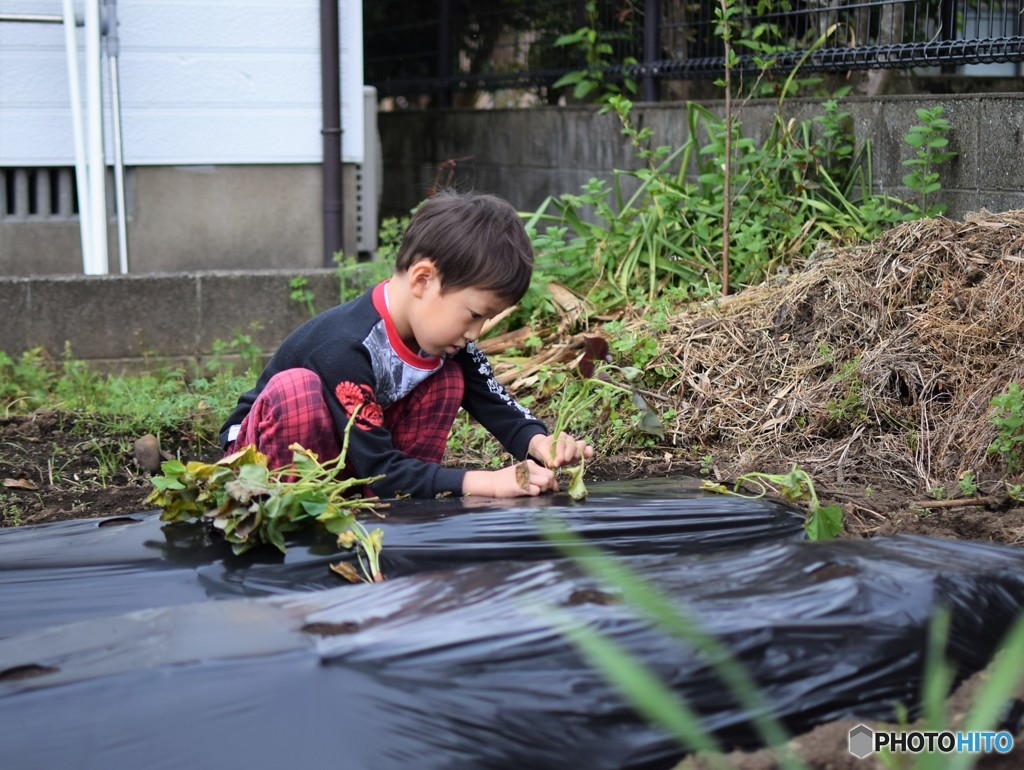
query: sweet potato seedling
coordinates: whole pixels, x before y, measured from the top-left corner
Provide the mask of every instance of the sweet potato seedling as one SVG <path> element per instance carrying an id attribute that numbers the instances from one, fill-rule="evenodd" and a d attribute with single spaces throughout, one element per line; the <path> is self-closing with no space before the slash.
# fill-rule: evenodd
<path id="1" fill-rule="evenodd" d="M 373 510 L 383 506 L 376 497 L 361 497 L 357 493 L 382 477 L 346 478 L 341 474 L 345 469 L 350 423 L 346 429 L 342 452 L 334 459 L 320 462 L 317 454 L 293 443 L 293 464 L 277 469 L 267 468 L 267 457 L 250 444 L 214 463 L 167 461 L 161 465 L 162 474 L 151 479 L 154 487 L 146 501 L 162 508 L 161 520 L 173 522 L 199 520 L 220 531 L 235 553 L 240 554 L 259 544 L 271 544 L 282 552 L 286 551 L 285 536 L 289 532 L 316 522 L 338 537 L 339 546 L 346 548 L 356 547 L 363 578 L 371 583 L 382 580 L 379 564 L 382 534 L 380 529 L 369 532 L 356 518 L 356 511 Z M 343 562 L 331 568 L 346 579 L 357 581 L 359 577 L 351 566 Z"/>

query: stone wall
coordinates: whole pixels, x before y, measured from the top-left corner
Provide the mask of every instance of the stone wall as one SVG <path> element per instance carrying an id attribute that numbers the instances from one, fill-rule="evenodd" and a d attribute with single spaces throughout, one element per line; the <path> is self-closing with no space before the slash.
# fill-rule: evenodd
<path id="1" fill-rule="evenodd" d="M 39 347 L 55 358 L 67 354 L 107 371 L 122 372 L 161 365 L 200 364 L 209 359 L 218 341 L 229 342 L 244 333 L 268 356 L 288 333 L 310 316 L 303 304 L 290 298 L 292 278 L 304 276 L 318 311 L 338 303 L 340 283 L 332 270 L 286 271 L 173 273 L 130 276 L 75 276 L 0 278 L 0 305 L 6 313 L 0 328 L 0 350 L 12 356 Z"/>
<path id="2" fill-rule="evenodd" d="M 444 110 L 385 112 L 378 115 L 384 165 L 382 215 L 402 216 L 422 198 L 433 184 L 447 182 L 450 169 L 455 185 L 503 195 L 524 211 L 536 211 L 548 196 L 577 191 L 591 176 L 611 180 L 611 170 L 636 168 L 639 163 L 613 114 L 600 115 L 595 107 L 548 107 L 525 110 Z M 880 190 L 905 199 L 911 195 L 901 180 L 909 169 L 901 164 L 915 153 L 903 138 L 911 127 L 919 122 L 916 109 L 942 103 L 951 126 L 949 147 L 959 155 L 941 168 L 942 190 L 937 199 L 948 204 L 950 216 L 958 217 L 979 208 L 1001 211 L 1024 207 L 1024 95 L 1016 93 L 970 95 L 853 97 L 843 100 L 841 110 L 851 113 L 857 143 L 871 142 L 875 184 Z M 653 128 L 657 145 L 679 146 L 689 137 L 685 105 L 680 103 L 636 104 L 633 115 L 637 125 Z M 775 102 L 751 102 L 744 107 L 740 119 L 748 136 L 763 136 L 776 112 Z M 786 102 L 785 115 L 801 118 L 823 114 L 819 101 L 796 99 Z M 708 102 L 704 105 L 721 114 L 721 102 Z"/>

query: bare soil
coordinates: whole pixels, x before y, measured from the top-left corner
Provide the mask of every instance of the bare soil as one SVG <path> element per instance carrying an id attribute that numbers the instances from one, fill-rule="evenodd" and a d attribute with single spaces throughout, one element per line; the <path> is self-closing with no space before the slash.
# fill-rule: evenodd
<path id="1" fill-rule="evenodd" d="M 67 519 L 113 517 L 154 509 L 144 501 L 153 489 L 149 473 L 139 465 L 132 448 L 137 436 L 103 437 L 114 471 L 104 475 L 96 449 L 97 437 L 84 435 L 73 414 L 41 410 L 31 414 L 0 417 L 0 526 L 31 525 Z M 1005 497 L 985 497 L 936 500 L 914 490 L 892 483 L 889 476 L 881 472 L 865 485 L 821 485 L 817 491 L 823 503 L 839 502 L 844 506 L 845 536 L 860 537 L 881 534 L 909 533 L 1019 545 L 1024 541 L 1024 506 L 1011 505 Z M 663 477 L 671 475 L 702 477 L 707 470 L 667 450 L 641 451 L 610 457 L 598 457 L 589 467 L 587 477 L 590 481 Z M 184 455 L 183 459 L 213 462 L 223 455 L 215 444 Z M 182 451 L 172 439 L 160 450 L 165 460 L 179 455 Z"/>
<path id="2" fill-rule="evenodd" d="M 152 489 L 148 474 L 138 465 L 131 450 L 136 436 L 95 438 L 78 427 L 75 415 L 41 410 L 29 415 L 15 415 L 0 419 L 0 511 L 3 515 L 0 526 L 38 524 L 67 519 L 119 516 L 153 509 L 144 500 Z M 219 448 L 209 447 L 209 458 L 220 458 Z M 97 441 L 104 442 L 106 455 L 97 452 Z M 107 472 L 101 463 L 104 456 L 109 457 Z"/>

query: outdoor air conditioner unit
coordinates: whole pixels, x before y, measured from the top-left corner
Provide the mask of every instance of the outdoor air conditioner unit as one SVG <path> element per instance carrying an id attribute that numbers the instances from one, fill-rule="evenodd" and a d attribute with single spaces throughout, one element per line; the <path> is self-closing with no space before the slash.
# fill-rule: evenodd
<path id="1" fill-rule="evenodd" d="M 376 259 L 378 246 L 379 213 L 382 191 L 382 150 L 377 125 L 377 89 L 371 86 L 364 86 L 363 92 L 364 104 L 364 135 L 365 147 L 363 163 L 355 164 L 356 187 L 355 204 L 357 247 L 360 259 Z"/>

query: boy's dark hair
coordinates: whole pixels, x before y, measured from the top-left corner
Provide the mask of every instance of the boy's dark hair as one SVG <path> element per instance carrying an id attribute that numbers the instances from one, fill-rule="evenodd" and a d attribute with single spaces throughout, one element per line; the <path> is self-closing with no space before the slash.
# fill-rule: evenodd
<path id="1" fill-rule="evenodd" d="M 529 285 L 533 267 L 533 248 L 519 214 L 510 203 L 494 195 L 443 190 L 423 202 L 415 212 L 407 228 L 396 258 L 396 270 L 405 271 L 422 258 L 432 259 L 439 272 L 443 292 L 470 288 L 491 291 L 511 303 L 517 302 L 525 293 Z"/>

